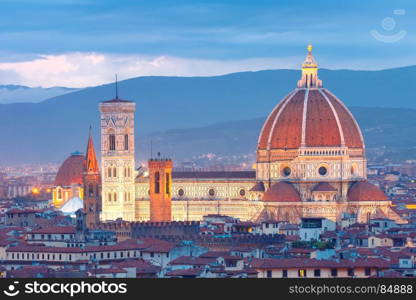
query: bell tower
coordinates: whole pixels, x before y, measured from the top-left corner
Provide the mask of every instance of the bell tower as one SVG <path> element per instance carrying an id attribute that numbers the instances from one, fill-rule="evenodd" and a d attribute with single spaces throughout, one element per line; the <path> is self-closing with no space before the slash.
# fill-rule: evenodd
<path id="1" fill-rule="evenodd" d="M 88 140 L 86 154 L 84 164 L 83 178 L 84 186 L 84 212 L 86 215 L 86 226 L 90 228 L 99 223 L 99 219 L 101 210 L 101 180 L 100 173 L 95 151 L 90 127 L 89 137 Z"/>
<path id="2" fill-rule="evenodd" d="M 166 159 L 158 158 L 156 159 L 150 159 L 148 162 L 149 173 L 150 189 L 150 221 L 155 222 L 170 222 L 172 219 L 171 205 L 172 193 L 172 168 L 173 164 L 171 159 Z"/>
<path id="3" fill-rule="evenodd" d="M 102 178 L 102 209 L 101 220 L 115 220 L 120 218 L 126 221 L 135 221 L 135 215 L 134 170 L 135 167 L 134 124 L 135 102 L 119 99 L 116 93 L 116 98 L 108 101 L 101 102 L 99 106 L 101 115 L 101 156 Z"/>

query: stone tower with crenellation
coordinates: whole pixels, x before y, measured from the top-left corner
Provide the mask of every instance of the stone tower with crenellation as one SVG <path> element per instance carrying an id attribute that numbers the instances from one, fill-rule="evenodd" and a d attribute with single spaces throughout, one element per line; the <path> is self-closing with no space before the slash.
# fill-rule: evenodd
<path id="1" fill-rule="evenodd" d="M 149 171 L 150 191 L 149 189 L 150 197 L 150 221 L 157 222 L 168 222 L 172 221 L 172 210 L 171 206 L 172 192 L 172 170 L 173 164 L 171 159 L 156 158 L 158 159 L 150 159 L 148 162 Z"/>
<path id="2" fill-rule="evenodd" d="M 117 95 L 116 98 L 108 101 L 101 102 L 99 106 L 101 115 L 101 156 L 102 178 L 102 208 L 101 221 L 121 219 L 128 221 L 134 221 L 135 213 L 135 201 L 134 172 L 135 168 L 134 147 L 134 122 L 135 102 L 119 99 Z"/>

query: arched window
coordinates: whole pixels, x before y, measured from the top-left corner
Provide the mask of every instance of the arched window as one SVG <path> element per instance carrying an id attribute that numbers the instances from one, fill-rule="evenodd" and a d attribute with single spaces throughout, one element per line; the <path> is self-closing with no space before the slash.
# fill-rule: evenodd
<path id="1" fill-rule="evenodd" d="M 112 201 L 112 197 L 111 193 L 108 193 L 108 201 L 111 202 Z"/>
<path id="2" fill-rule="evenodd" d="M 113 167 L 113 177 L 117 177 L 117 171 L 116 167 Z"/>
<path id="3" fill-rule="evenodd" d="M 129 138 L 128 134 L 125 134 L 124 137 L 124 150 L 129 150 Z"/>
<path id="4" fill-rule="evenodd" d="M 62 197 L 62 190 L 60 189 L 58 189 L 58 197 L 56 198 L 61 199 Z"/>
<path id="5" fill-rule="evenodd" d="M 114 192 L 114 200 L 116 203 L 117 199 L 117 194 L 118 193 Z"/>
<path id="6" fill-rule="evenodd" d="M 166 173 L 165 178 L 166 178 L 165 182 L 166 188 L 165 186 L 166 190 L 165 193 L 169 195 L 170 193 L 170 174 L 168 173 Z"/>
<path id="7" fill-rule="evenodd" d="M 157 172 L 155 174 L 154 185 L 155 183 L 155 193 L 159 193 L 160 191 L 160 174 L 161 173 Z"/>
<path id="8" fill-rule="evenodd" d="M 109 150 L 111 151 L 115 151 L 116 149 L 115 135 L 114 134 L 110 134 L 109 137 Z"/>
<path id="9" fill-rule="evenodd" d="M 128 200 L 127 197 L 127 192 L 124 192 L 124 200 L 127 201 Z"/>
<path id="10" fill-rule="evenodd" d="M 112 172 L 111 167 L 108 167 L 108 177 L 111 177 L 112 176 Z"/>
<path id="11" fill-rule="evenodd" d="M 124 177 L 127 177 L 127 169 L 128 168 L 124 167 Z"/>
<path id="12" fill-rule="evenodd" d="M 89 184 L 88 189 L 88 193 L 90 197 L 93 197 L 94 195 L 94 186 L 91 184 Z"/>

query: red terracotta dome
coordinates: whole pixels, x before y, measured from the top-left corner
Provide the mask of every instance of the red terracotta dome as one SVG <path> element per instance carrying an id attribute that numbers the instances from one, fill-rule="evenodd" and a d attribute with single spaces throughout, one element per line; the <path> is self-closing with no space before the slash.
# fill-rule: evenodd
<path id="1" fill-rule="evenodd" d="M 84 164 L 85 158 L 83 154 L 79 152 L 76 152 L 71 154 L 62 164 L 59 169 L 55 179 L 55 186 L 69 186 L 75 184 L 83 184 L 83 174 Z"/>
<path id="2" fill-rule="evenodd" d="M 262 198 L 262 201 L 269 202 L 300 202 L 301 200 L 300 196 L 297 190 L 289 183 L 281 181 L 272 185 L 264 194 Z"/>
<path id="3" fill-rule="evenodd" d="M 280 102 L 272 111 L 264 124 L 258 139 L 258 150 L 283 149 L 296 149 L 302 147 L 337 147 L 364 148 L 364 141 L 359 126 L 351 113 L 339 99 L 326 89 L 322 88 L 322 82 L 318 77 L 318 66 L 312 55 L 312 46 L 308 45 L 308 54 L 302 66 L 302 76 L 298 83 L 298 88 L 293 91 Z"/>
<path id="4" fill-rule="evenodd" d="M 305 88 L 300 88 L 295 90 L 286 97 L 279 103 L 271 113 L 264 124 L 258 140 L 258 150 L 273 149 L 294 149 L 302 147 L 337 147 L 346 146 L 352 148 L 364 148 L 364 143 L 360 129 L 356 121 L 351 113 L 340 100 L 327 90 L 322 88 L 307 89 Z"/>
<path id="5" fill-rule="evenodd" d="M 367 181 L 358 181 L 360 182 L 355 182 L 350 188 L 347 195 L 348 199 L 348 201 L 387 201 L 388 199 L 384 192 L 382 191 L 376 186 L 372 184 Z"/>

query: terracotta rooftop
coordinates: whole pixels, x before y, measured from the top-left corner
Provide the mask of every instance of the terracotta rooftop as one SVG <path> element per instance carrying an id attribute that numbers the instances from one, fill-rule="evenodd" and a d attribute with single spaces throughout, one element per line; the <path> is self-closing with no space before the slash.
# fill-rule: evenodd
<path id="1" fill-rule="evenodd" d="M 33 230 L 27 233 L 32 234 L 75 234 L 76 232 L 76 228 L 73 226 L 53 226 L 55 227 L 44 228 Z"/>
<path id="2" fill-rule="evenodd" d="M 326 89 L 296 89 L 280 102 L 271 113 L 264 124 L 258 140 L 258 149 L 297 149 L 301 147 L 302 141 L 304 141 L 306 147 L 339 147 L 343 145 L 353 148 L 364 148 L 364 143 L 362 138 L 360 129 L 350 111 L 346 108 L 342 102 Z"/>
<path id="3" fill-rule="evenodd" d="M 372 184 L 367 181 L 358 181 L 353 184 L 350 188 L 347 195 L 348 199 L 348 201 L 387 201 L 388 199 L 386 195 L 379 188 Z"/>
<path id="4" fill-rule="evenodd" d="M 337 191 L 337 189 L 333 187 L 333 186 L 326 182 L 321 182 L 316 186 L 314 187 L 313 191 L 320 191 L 324 192 L 331 191 L 329 192 L 336 191 Z"/>
<path id="5" fill-rule="evenodd" d="M 262 201 L 269 202 L 300 202 L 301 200 L 300 196 L 296 189 L 289 183 L 281 181 L 281 182 L 274 183 L 264 194 L 262 198 Z"/>
<path id="6" fill-rule="evenodd" d="M 59 169 L 55 179 L 55 186 L 69 186 L 74 184 L 78 184 L 83 185 L 83 180 L 82 175 L 83 177 L 84 162 L 85 158 L 83 154 L 77 152 L 68 157 L 62 164 Z"/>

